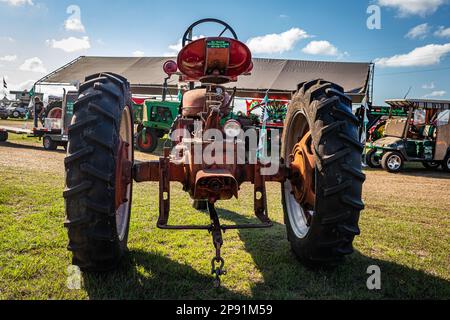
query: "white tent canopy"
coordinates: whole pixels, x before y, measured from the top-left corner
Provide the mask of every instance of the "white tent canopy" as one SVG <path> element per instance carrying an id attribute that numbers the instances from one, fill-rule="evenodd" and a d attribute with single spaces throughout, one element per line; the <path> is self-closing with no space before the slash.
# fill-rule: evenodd
<path id="1" fill-rule="evenodd" d="M 290 96 L 296 90 L 299 83 L 315 79 L 324 79 L 338 84 L 343 87 L 346 93 L 351 96 L 355 103 L 361 103 L 368 94 L 373 64 L 366 63 L 329 62 L 253 58 L 254 68 L 250 76 L 241 76 L 237 82 L 228 84 L 229 88 L 237 87 L 237 96 L 246 97 L 263 97 L 268 89 L 271 94 Z M 111 72 L 119 74 L 127 78 L 131 85 L 134 94 L 157 94 L 161 93 L 163 81 L 166 76 L 163 70 L 163 65 L 167 60 L 175 58 L 161 57 L 94 57 L 82 56 L 39 80 L 38 85 L 58 84 L 65 85 L 83 82 L 86 76 L 102 72 Z M 169 82 L 169 89 L 171 94 L 176 94 L 178 78 L 174 77 Z"/>

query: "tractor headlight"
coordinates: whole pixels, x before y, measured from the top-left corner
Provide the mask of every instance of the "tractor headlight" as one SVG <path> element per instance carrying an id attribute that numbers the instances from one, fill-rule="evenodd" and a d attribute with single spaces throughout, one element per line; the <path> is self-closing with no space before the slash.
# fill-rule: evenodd
<path id="1" fill-rule="evenodd" d="M 234 138 L 238 136 L 241 132 L 242 127 L 241 126 L 239 122 L 235 120 L 228 120 L 225 124 L 223 128 L 225 133 L 227 137 Z"/>

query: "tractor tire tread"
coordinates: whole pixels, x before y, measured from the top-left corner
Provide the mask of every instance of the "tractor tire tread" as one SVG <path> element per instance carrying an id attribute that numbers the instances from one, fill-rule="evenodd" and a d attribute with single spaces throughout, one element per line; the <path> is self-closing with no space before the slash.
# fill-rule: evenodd
<path id="1" fill-rule="evenodd" d="M 74 106 L 74 118 L 69 135 L 68 153 L 65 159 L 66 175 L 66 188 L 64 195 L 66 206 L 66 221 L 65 226 L 68 230 L 69 240 L 68 248 L 72 253 L 72 263 L 80 267 L 83 271 L 96 272 L 106 272 L 115 268 L 126 251 L 127 232 L 124 239 L 119 239 L 116 228 L 115 211 L 115 166 L 119 140 L 119 126 L 123 108 L 128 105 L 131 98 L 128 82 L 116 75 L 108 73 L 101 73 L 87 77 L 85 82 L 80 87 L 80 95 Z"/>
<path id="2" fill-rule="evenodd" d="M 90 181 L 85 181 L 80 184 L 70 188 L 66 188 L 66 189 L 63 194 L 64 198 L 68 198 L 83 192 L 90 189 L 92 187 L 93 183 Z"/>
<path id="3" fill-rule="evenodd" d="M 347 180 L 347 181 L 333 187 L 324 188 L 324 194 L 326 197 L 331 196 L 337 193 L 339 193 L 346 189 L 350 188 L 352 186 L 352 182 L 351 180 Z"/>
<path id="4" fill-rule="evenodd" d="M 97 121 L 98 121 L 98 117 L 92 116 L 90 116 L 85 119 L 86 120 L 81 121 L 69 126 L 68 129 L 69 134 L 77 130 L 86 128 Z"/>
<path id="5" fill-rule="evenodd" d="M 361 159 L 363 146 L 358 140 L 358 129 L 359 121 L 351 111 L 351 100 L 338 85 L 322 80 L 315 80 L 299 85 L 299 90 L 294 95 L 286 117 L 286 129 L 283 133 L 282 157 L 289 155 L 286 145 L 290 122 L 299 111 L 307 119 L 313 142 L 313 150 L 315 155 L 317 168 L 316 187 L 316 201 L 315 212 L 309 230 L 304 238 L 297 237 L 292 229 L 287 211 L 285 190 L 283 185 L 283 203 L 288 234 L 292 249 L 298 258 L 306 264 L 313 267 L 334 266 L 342 262 L 345 256 L 353 253 L 353 240 L 360 232 L 358 225 L 360 213 L 364 208 L 362 200 L 362 186 L 366 178 L 362 171 Z"/>
<path id="6" fill-rule="evenodd" d="M 97 83 L 103 83 L 107 81 L 109 79 L 106 77 L 96 77 L 91 80 L 87 81 L 80 85 L 79 90 L 81 92 L 86 90 L 93 86 Z"/>
<path id="7" fill-rule="evenodd" d="M 103 181 L 107 183 L 112 183 L 112 178 L 113 178 L 111 174 L 104 172 L 87 163 L 84 163 L 80 165 L 80 170 L 84 173 L 91 177 L 96 178 Z"/>
<path id="8" fill-rule="evenodd" d="M 68 154 L 64 161 L 66 166 L 66 167 L 71 164 L 71 163 L 81 159 L 93 153 L 95 150 L 92 146 L 88 146 L 72 154 Z"/>

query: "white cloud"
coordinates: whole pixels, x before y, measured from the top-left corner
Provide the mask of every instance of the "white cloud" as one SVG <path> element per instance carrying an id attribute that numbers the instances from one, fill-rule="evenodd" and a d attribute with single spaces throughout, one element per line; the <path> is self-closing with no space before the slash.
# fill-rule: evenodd
<path id="1" fill-rule="evenodd" d="M 175 44 L 169 45 L 168 47 L 171 51 L 172 52 L 179 53 L 177 52 L 181 51 L 182 47 L 182 39 L 179 39 L 177 43 Z"/>
<path id="2" fill-rule="evenodd" d="M 26 90 L 31 90 L 36 81 L 34 80 L 27 80 L 17 85 L 13 85 L 11 86 L 13 90 L 21 91 Z"/>
<path id="3" fill-rule="evenodd" d="M 298 28 L 293 28 L 285 32 L 278 34 L 270 34 L 262 36 L 252 38 L 247 41 L 247 44 L 251 51 L 258 54 L 271 54 L 280 53 L 280 54 L 293 49 L 297 42 L 303 39 L 310 38 L 312 37 L 306 33 L 308 32 Z"/>
<path id="4" fill-rule="evenodd" d="M 441 91 L 434 91 L 431 93 L 424 96 L 424 98 L 428 98 L 439 97 L 445 96 L 447 93 L 447 92 L 443 90 Z"/>
<path id="5" fill-rule="evenodd" d="M 83 33 L 85 32 L 85 28 L 81 21 L 82 20 L 80 20 L 76 18 L 70 18 L 65 21 L 64 26 L 67 31 L 83 32 Z"/>
<path id="6" fill-rule="evenodd" d="M 428 35 L 429 31 L 430 33 L 431 27 L 426 23 L 422 24 L 421 24 L 411 29 L 405 36 L 406 38 L 415 39 L 425 39 Z"/>
<path id="7" fill-rule="evenodd" d="M 6 3 L 11 6 L 18 6 L 29 5 L 33 6 L 34 4 L 32 0 L 0 0 L 0 2 Z"/>
<path id="8" fill-rule="evenodd" d="M 426 84 L 422 85 L 422 89 L 430 90 L 435 89 L 435 83 L 433 82 L 429 83 L 431 84 Z"/>
<path id="9" fill-rule="evenodd" d="M 281 14 L 280 13 L 279 18 L 284 19 L 289 18 L 289 16 L 285 14 Z"/>
<path id="10" fill-rule="evenodd" d="M 141 57 L 145 56 L 145 52 L 138 50 L 136 51 L 135 51 L 131 54 L 135 57 Z"/>
<path id="11" fill-rule="evenodd" d="M 381 67 L 412 67 L 427 66 L 439 64 L 446 54 L 450 53 L 450 43 L 441 45 L 435 44 L 431 44 L 426 46 L 417 48 L 406 54 L 402 54 L 389 57 L 375 59 L 376 64 Z"/>
<path id="12" fill-rule="evenodd" d="M 313 55 L 332 56 L 337 56 L 340 54 L 338 49 L 328 41 L 311 41 L 306 47 L 302 49 L 303 52 L 307 54 Z"/>
<path id="13" fill-rule="evenodd" d="M 28 59 L 18 68 L 22 71 L 34 72 L 39 73 L 47 73 L 47 70 L 44 65 L 41 59 L 37 57 L 35 57 L 33 58 Z"/>
<path id="14" fill-rule="evenodd" d="M 86 50 L 91 48 L 89 37 L 85 36 L 81 38 L 71 37 L 59 40 L 51 39 L 53 40 L 48 40 L 46 41 L 47 43 L 51 48 L 60 49 L 66 52 L 72 53 L 73 52 L 79 51 Z"/>
<path id="15" fill-rule="evenodd" d="M 15 39 L 11 37 L 7 36 L 2 36 L 1 38 L 0 36 L 0 41 L 4 41 L 12 43 L 15 42 Z"/>
<path id="16" fill-rule="evenodd" d="M 182 48 L 182 39 L 178 39 L 177 43 L 170 45 L 168 47 L 170 51 L 163 55 L 169 57 L 176 56 Z M 200 39 L 205 38 L 204 34 L 199 36 L 193 36 L 193 41 Z"/>
<path id="17" fill-rule="evenodd" d="M 381 6 L 393 8 L 398 10 L 400 16 L 403 17 L 414 15 L 425 16 L 435 13 L 439 7 L 445 4 L 448 0 L 378 0 L 378 4 Z"/>
<path id="18" fill-rule="evenodd" d="M 81 21 L 81 11 L 79 6 L 75 5 L 70 5 L 65 12 L 71 16 L 65 21 L 64 26 L 67 31 L 82 32 L 84 33 L 86 31 L 84 26 L 82 22 Z"/>
<path id="19" fill-rule="evenodd" d="M 445 28 L 444 26 L 440 26 L 436 32 L 434 34 L 435 36 L 445 38 L 450 38 L 450 28 Z"/>
<path id="20" fill-rule="evenodd" d="M 15 55 L 7 55 L 3 56 L 0 56 L 0 61 L 7 62 L 13 62 L 17 60 L 17 56 Z"/>

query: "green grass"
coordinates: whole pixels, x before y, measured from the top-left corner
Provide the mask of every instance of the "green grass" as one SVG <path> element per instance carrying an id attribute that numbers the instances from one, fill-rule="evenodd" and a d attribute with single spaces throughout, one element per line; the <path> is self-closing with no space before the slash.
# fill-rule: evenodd
<path id="1" fill-rule="evenodd" d="M 27 135 L 23 135 L 11 133 L 9 133 L 8 136 L 8 142 L 26 145 L 35 146 L 41 146 L 42 148 L 43 143 L 41 142 L 43 141 L 38 138 L 31 137 L 27 137 Z"/>
<path id="2" fill-rule="evenodd" d="M 228 273 L 223 279 L 223 289 L 213 289 L 210 262 L 214 252 L 211 239 L 207 232 L 173 232 L 159 230 L 155 227 L 158 209 L 157 195 L 158 189 L 155 183 L 135 184 L 135 188 L 129 246 L 130 252 L 117 271 L 106 275 L 83 275 L 83 290 L 69 290 L 66 285 L 67 269 L 71 261 L 70 253 L 66 250 L 67 238 L 64 227 L 63 174 L 58 175 L 30 170 L 25 171 L 4 165 L 0 170 L 0 299 L 263 299 L 395 299 L 450 298 L 449 243 L 449 212 L 438 205 L 400 202 L 401 197 L 394 197 L 388 201 L 370 194 L 366 195 L 367 210 L 361 216 L 362 235 L 355 242 L 356 253 L 347 259 L 346 263 L 334 270 L 314 272 L 300 265 L 290 251 L 283 224 L 279 185 L 273 184 L 268 185 L 270 213 L 275 222 L 275 227 L 268 230 L 247 230 L 226 232 L 223 252 Z M 245 185 L 239 199 L 219 204 L 224 224 L 255 222 L 252 212 L 252 186 Z M 208 216 L 191 208 L 189 198 L 176 184 L 172 190 L 172 223 L 208 224 Z M 382 290 L 374 292 L 366 289 L 367 269 L 371 265 L 379 265 L 382 271 Z"/>

